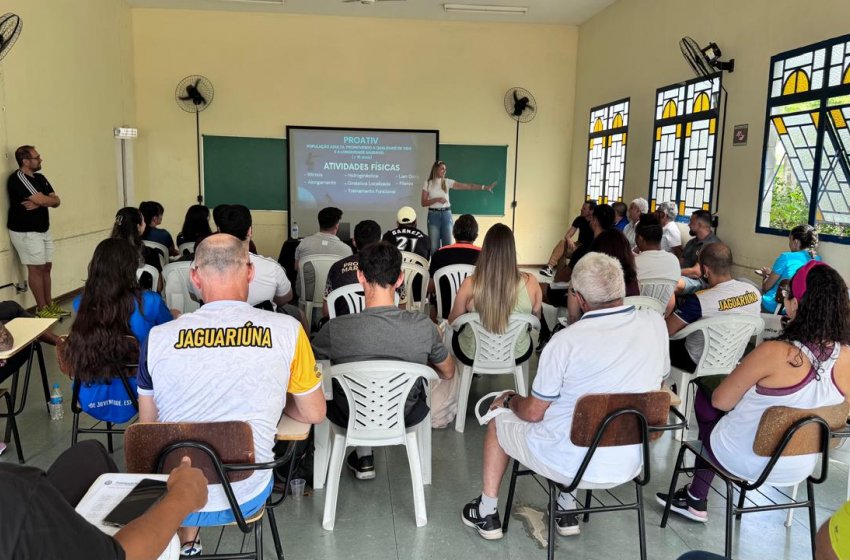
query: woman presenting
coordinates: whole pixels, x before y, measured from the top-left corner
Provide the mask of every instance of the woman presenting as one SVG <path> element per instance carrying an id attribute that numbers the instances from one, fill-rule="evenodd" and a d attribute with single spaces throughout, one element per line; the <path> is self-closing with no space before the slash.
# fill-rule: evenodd
<path id="1" fill-rule="evenodd" d="M 446 164 L 442 161 L 436 161 L 433 165 L 428 179 L 423 187 L 421 195 L 421 204 L 429 209 L 427 221 L 432 255 L 441 247 L 452 243 L 452 218 L 449 195 L 449 189 L 466 190 L 485 190 L 491 193 L 497 182 L 488 185 L 465 183 L 446 178 Z"/>

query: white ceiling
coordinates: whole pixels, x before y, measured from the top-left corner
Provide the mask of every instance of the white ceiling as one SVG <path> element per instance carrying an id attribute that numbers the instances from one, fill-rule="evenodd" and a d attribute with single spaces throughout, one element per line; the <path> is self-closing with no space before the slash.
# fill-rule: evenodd
<path id="1" fill-rule="evenodd" d="M 281 5 L 281 0 L 127 0 L 131 6 L 142 8 L 167 8 L 303 14 L 450 21 L 487 21 L 540 24 L 562 24 L 579 25 L 614 2 L 616 0 L 414 0 L 380 1 L 366 6 L 358 2 L 344 3 L 340 0 L 284 0 Z M 519 6 L 528 7 L 527 15 L 470 14 L 444 13 L 443 3 Z"/>

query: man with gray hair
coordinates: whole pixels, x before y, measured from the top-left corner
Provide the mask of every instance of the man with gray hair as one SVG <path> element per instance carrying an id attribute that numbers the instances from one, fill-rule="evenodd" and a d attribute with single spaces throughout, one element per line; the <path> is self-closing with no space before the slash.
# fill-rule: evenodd
<path id="1" fill-rule="evenodd" d="M 648 202 L 643 198 L 640 197 L 633 200 L 629 205 L 627 213 L 628 223 L 623 230 L 633 250 L 636 245 L 636 231 L 635 229 L 640 220 L 640 215 L 648 213 Z"/>
<path id="2" fill-rule="evenodd" d="M 232 235 L 219 233 L 208 237 L 197 245 L 190 280 L 200 292 L 205 303 L 200 309 L 153 329 L 141 350 L 138 373 L 139 417 L 141 422 L 212 422 L 237 420 L 246 421 L 252 428 L 256 462 L 272 461 L 278 421 L 283 413 L 301 422 L 316 424 L 325 418 L 325 400 L 310 343 L 300 323 L 290 316 L 257 309 L 247 303 L 250 282 L 254 275 L 254 266 L 249 257 L 247 244 Z M 184 555 L 198 555 L 201 549 L 196 527 L 233 522 L 233 515 L 220 485 L 212 485 L 206 506 L 186 519 L 179 533 Z M 273 485 L 271 470 L 260 470 L 252 473 L 247 479 L 232 483 L 234 493 L 246 518 L 262 509 Z"/>
<path id="3" fill-rule="evenodd" d="M 497 539 L 502 537 L 501 522 L 496 507 L 499 488 L 510 459 L 514 458 L 530 469 L 558 483 L 569 484 L 575 476 L 588 448 L 576 447 L 570 440 L 571 425 L 576 404 L 581 396 L 593 393 L 646 392 L 660 388 L 662 376 L 670 369 L 666 327 L 662 316 L 656 312 L 623 305 L 625 290 L 622 268 L 616 259 L 602 253 L 590 253 L 578 262 L 572 276 L 572 288 L 569 297 L 576 299 L 584 314 L 580 320 L 553 336 L 541 355 L 537 374 L 528 397 L 520 397 L 509 390 L 495 399 L 491 408 L 509 409 L 489 422 L 485 436 L 482 493 L 463 508 L 462 521 L 486 539 Z M 599 448 L 583 477 L 587 482 L 610 483 L 627 482 L 640 470 L 642 462 L 640 446 Z M 556 525 L 559 534 L 565 536 L 579 534 L 578 517 L 569 510 L 575 509 L 574 499 L 563 492 L 559 497 Z M 641 348 L 641 359 L 635 359 L 635 348 Z"/>
<path id="4" fill-rule="evenodd" d="M 657 214 L 661 225 L 663 229 L 663 234 L 661 246 L 662 250 L 673 253 L 677 258 L 681 258 L 682 252 L 681 234 L 676 223 L 676 219 L 678 215 L 678 210 L 675 203 L 671 201 L 659 203 Z"/>

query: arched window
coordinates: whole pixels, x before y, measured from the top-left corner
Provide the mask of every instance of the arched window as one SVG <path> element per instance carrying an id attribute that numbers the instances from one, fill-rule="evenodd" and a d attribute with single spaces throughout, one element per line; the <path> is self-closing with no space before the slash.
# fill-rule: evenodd
<path id="1" fill-rule="evenodd" d="M 818 227 L 823 238 L 850 243 L 850 134 L 847 123 L 850 118 L 850 34 L 774 56 L 771 60 L 758 217 L 756 231 L 785 235 L 794 226 L 807 223 Z"/>
<path id="2" fill-rule="evenodd" d="M 629 112 L 629 98 L 594 108 L 590 110 L 586 191 L 586 200 L 595 200 L 599 203 L 610 203 L 622 200 L 625 170 L 625 162 Z"/>
<path id="3" fill-rule="evenodd" d="M 660 202 L 673 201 L 677 203 L 680 215 L 686 218 L 694 211 L 700 209 L 711 210 L 715 172 L 716 135 L 720 86 L 720 75 L 710 78 L 700 78 L 657 89 L 653 153 L 650 177 L 650 204 L 653 211 Z"/>

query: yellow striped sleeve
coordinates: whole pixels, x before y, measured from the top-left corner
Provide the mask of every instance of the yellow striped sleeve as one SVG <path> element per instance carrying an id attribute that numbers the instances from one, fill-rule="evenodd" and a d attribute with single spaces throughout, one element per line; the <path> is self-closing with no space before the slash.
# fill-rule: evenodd
<path id="1" fill-rule="evenodd" d="M 290 377 L 287 392 L 294 394 L 301 394 L 306 393 L 315 388 L 321 381 L 321 374 L 317 368 L 313 352 L 303 327 L 299 327 L 298 334 L 293 357 L 290 367 Z"/>

